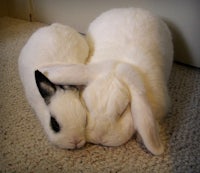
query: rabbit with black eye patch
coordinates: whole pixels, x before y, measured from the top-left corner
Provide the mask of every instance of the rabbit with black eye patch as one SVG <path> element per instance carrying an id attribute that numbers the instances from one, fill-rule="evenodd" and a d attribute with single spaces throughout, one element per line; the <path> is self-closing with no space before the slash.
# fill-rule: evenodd
<path id="1" fill-rule="evenodd" d="M 57 65 L 42 69 L 42 71 L 48 71 L 50 79 L 59 84 L 66 84 L 69 82 L 75 84 L 82 84 L 87 85 L 82 95 L 89 112 L 88 123 L 86 130 L 87 136 L 87 141 L 108 146 L 117 146 L 127 142 L 136 131 L 139 133 L 147 149 L 153 154 L 158 155 L 164 153 L 164 148 L 159 135 L 158 123 L 166 114 L 168 110 L 169 100 L 167 84 L 171 69 L 173 58 L 173 47 L 171 35 L 167 26 L 162 20 L 145 10 L 137 8 L 121 8 L 117 9 L 113 9 L 103 13 L 90 24 L 87 35 L 88 41 L 91 51 L 91 56 L 88 65 Z"/>
<path id="2" fill-rule="evenodd" d="M 18 62 L 20 76 L 28 102 L 34 110 L 40 121 L 50 141 L 54 144 L 62 148 L 73 149 L 82 147 L 85 143 L 85 130 L 87 118 L 86 110 L 80 98 L 80 93 L 77 87 L 69 84 L 65 86 L 55 84 L 48 79 L 48 74 L 45 75 L 38 71 L 39 68 L 57 64 L 65 64 L 71 63 L 75 64 L 80 63 L 85 63 L 88 57 L 89 49 L 86 40 L 76 31 L 71 27 L 56 23 L 39 29 L 30 37 L 30 38 L 22 50 Z"/>

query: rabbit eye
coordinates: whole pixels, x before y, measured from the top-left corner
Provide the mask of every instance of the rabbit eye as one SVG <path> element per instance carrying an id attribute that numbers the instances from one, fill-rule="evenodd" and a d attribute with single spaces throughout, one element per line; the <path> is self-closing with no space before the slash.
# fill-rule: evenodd
<path id="1" fill-rule="evenodd" d="M 50 125 L 53 131 L 56 133 L 60 132 L 61 128 L 59 124 L 55 118 L 56 117 L 51 116 L 50 121 Z"/>
<path id="2" fill-rule="evenodd" d="M 125 109 L 124 109 L 120 115 L 120 117 L 124 117 L 122 116 L 126 114 L 125 113 L 129 110 L 130 106 L 130 104 L 128 104 Z"/>

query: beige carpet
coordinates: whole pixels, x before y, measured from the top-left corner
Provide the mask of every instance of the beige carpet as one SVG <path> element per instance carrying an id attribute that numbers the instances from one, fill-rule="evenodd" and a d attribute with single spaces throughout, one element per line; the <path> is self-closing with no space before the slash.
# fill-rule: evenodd
<path id="1" fill-rule="evenodd" d="M 174 64 L 169 84 L 170 92 L 172 99 L 172 108 L 162 126 L 161 132 L 162 138 L 166 146 L 166 152 L 161 156 L 152 156 L 140 143 L 136 142 L 134 138 L 124 145 L 119 147 L 115 147 L 111 148 L 88 144 L 84 148 L 77 150 L 62 150 L 50 144 L 44 134 L 39 122 L 26 102 L 18 74 L 17 65 L 18 56 L 21 49 L 33 31 L 44 25 L 37 23 L 31 23 L 20 20 L 5 17 L 0 19 L 0 172 L 30 173 L 45 172 L 51 173 L 68 172 L 92 172 L 96 173 L 101 172 L 124 172 L 166 173 L 170 172 L 191 173 L 200 172 L 200 70 L 198 69 L 178 64 Z"/>

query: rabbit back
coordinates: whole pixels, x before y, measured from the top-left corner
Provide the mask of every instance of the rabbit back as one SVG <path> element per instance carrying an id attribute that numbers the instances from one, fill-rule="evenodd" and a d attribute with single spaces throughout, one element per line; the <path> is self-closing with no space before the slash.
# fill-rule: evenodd
<path id="1" fill-rule="evenodd" d="M 91 55 L 90 62 L 96 62 L 110 60 L 110 59 L 135 65 L 135 66 L 139 67 L 144 71 L 152 71 L 156 65 L 156 69 L 160 68 L 160 73 L 164 73 L 163 74 L 167 80 L 169 76 L 172 63 L 173 55 L 173 51 L 172 38 L 169 30 L 166 24 L 156 16 L 147 11 L 143 9 L 130 7 L 132 8 L 125 8 L 113 9 L 103 13 L 92 22 L 89 27 L 88 32 L 88 41 L 91 48 Z"/>

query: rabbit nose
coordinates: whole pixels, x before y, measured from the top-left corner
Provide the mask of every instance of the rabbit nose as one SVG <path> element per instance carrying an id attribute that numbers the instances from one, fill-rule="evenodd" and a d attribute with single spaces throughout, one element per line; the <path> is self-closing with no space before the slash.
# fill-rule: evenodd
<path id="1" fill-rule="evenodd" d="M 84 139 L 74 139 L 71 143 L 73 144 L 73 148 L 76 149 L 77 148 L 81 148 L 83 145 L 84 147 L 85 141 Z"/>

